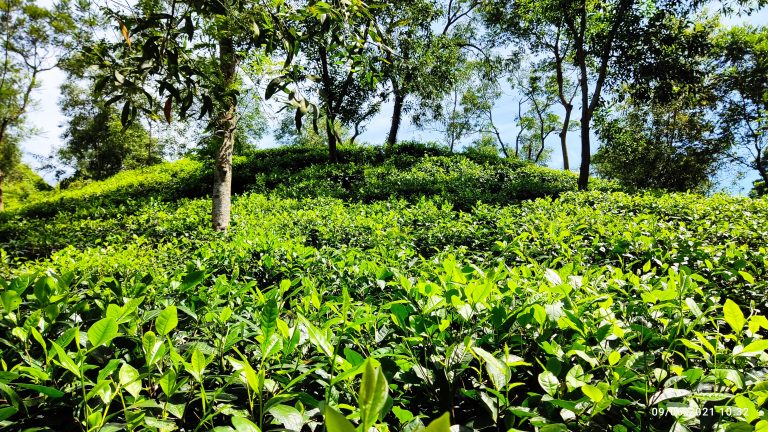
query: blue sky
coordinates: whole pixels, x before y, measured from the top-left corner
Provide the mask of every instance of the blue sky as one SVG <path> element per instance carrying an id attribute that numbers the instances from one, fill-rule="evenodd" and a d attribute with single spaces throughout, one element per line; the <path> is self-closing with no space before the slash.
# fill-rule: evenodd
<path id="1" fill-rule="evenodd" d="M 24 154 L 24 161 L 34 168 L 36 164 L 33 155 L 48 155 L 62 145 L 62 126 L 66 120 L 58 108 L 59 88 L 67 77 L 63 72 L 57 69 L 44 73 L 41 77 L 42 84 L 35 94 L 36 106 L 29 116 L 30 123 L 38 132 L 21 143 Z M 508 89 L 505 95 L 497 101 L 494 111 L 494 119 L 506 142 L 512 141 L 517 131 L 517 127 L 514 120 L 517 105 L 515 94 Z M 392 110 L 392 103 L 385 103 L 380 112 L 370 123 L 365 133 L 360 137 L 360 141 L 378 144 L 383 142 L 388 132 Z M 721 178 L 722 187 L 727 187 L 730 193 L 745 194 L 750 190 L 752 181 L 758 176 L 750 171 L 744 178 L 739 179 L 730 171 Z M 425 130 L 419 130 L 406 119 L 400 128 L 399 140 L 440 140 L 439 134 Z M 764 8 L 759 12 L 748 17 L 727 17 L 722 20 L 725 25 L 748 23 L 756 25 L 764 25 L 768 23 L 768 9 Z M 568 137 L 571 169 L 577 169 L 580 161 L 579 140 L 579 132 L 571 132 Z M 562 158 L 557 135 L 553 134 L 549 139 L 548 146 L 554 150 L 548 165 L 554 168 L 562 168 Z M 274 138 L 269 134 L 259 144 L 260 148 L 275 146 Z M 578 106 L 573 115 L 578 120 Z M 593 139 L 594 146 L 597 147 L 597 140 Z M 40 3 L 49 3 L 45 0 Z"/>

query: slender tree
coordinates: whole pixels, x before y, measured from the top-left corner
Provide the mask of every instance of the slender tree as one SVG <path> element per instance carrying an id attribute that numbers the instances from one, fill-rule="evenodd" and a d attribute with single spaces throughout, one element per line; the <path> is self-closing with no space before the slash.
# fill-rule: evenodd
<path id="1" fill-rule="evenodd" d="M 359 136 L 363 124 L 378 112 L 379 105 L 377 87 L 379 74 L 375 59 L 381 55 L 379 33 L 373 24 L 374 19 L 362 3 L 353 3 L 347 10 L 348 14 L 345 18 L 329 4 L 317 2 L 307 10 L 311 12 L 302 23 L 300 31 L 307 36 L 303 54 L 305 69 L 313 78 L 319 99 L 319 110 L 322 116 L 327 138 L 330 160 L 335 163 L 338 159 L 337 146 L 343 142 L 339 126 L 351 127 L 355 130 L 352 141 Z M 377 4 L 372 2 L 371 7 L 376 8 Z"/>
<path id="2" fill-rule="evenodd" d="M 55 67 L 58 59 L 53 33 L 64 30 L 55 25 L 57 19 L 62 19 L 62 24 L 66 25 L 66 19 L 54 11 L 40 7 L 28 0 L 8 0 L 0 3 L 0 43 L 2 47 L 0 51 L 0 210 L 4 208 L 3 197 L 3 182 L 16 167 L 20 160 L 20 151 L 19 146 L 29 110 L 33 103 L 33 92 L 40 85 L 40 74 Z"/>
<path id="3" fill-rule="evenodd" d="M 349 20 L 367 11 L 360 0 L 337 2 L 332 6 L 325 2 L 291 3 L 280 0 L 243 1 L 239 0 L 169 0 L 165 1 L 139 3 L 137 10 L 112 9 L 110 13 L 122 37 L 120 42 L 103 41 L 87 50 L 87 54 L 99 65 L 103 75 L 97 88 L 112 96 L 107 103 L 122 103 L 121 118 L 126 126 L 140 114 L 155 115 L 159 112 L 168 121 L 175 112 L 183 118 L 195 111 L 200 118 L 208 116 L 217 148 L 213 165 L 213 195 L 212 224 L 216 231 L 227 231 L 230 219 L 232 168 L 232 158 L 238 121 L 238 101 L 241 96 L 241 68 L 246 60 L 250 68 L 272 55 L 281 54 L 285 60 L 280 68 L 279 77 L 268 84 L 265 97 L 268 99 L 302 76 L 302 70 L 292 62 L 303 43 L 318 35 L 300 34 L 299 23 L 323 14 L 330 20 Z M 290 102 L 296 105 L 301 115 L 309 110 L 306 101 L 291 97 Z"/>
<path id="4" fill-rule="evenodd" d="M 735 144 L 730 153 L 730 159 L 742 166 L 757 171 L 764 184 L 768 184 L 768 28 L 764 27 L 734 27 L 716 36 L 715 41 L 718 52 L 718 68 L 717 77 L 720 100 L 720 116 L 723 132 L 732 138 Z"/>
<path id="5" fill-rule="evenodd" d="M 396 144 L 404 116 L 416 106 L 421 110 L 440 110 L 442 97 L 452 92 L 460 78 L 462 66 L 470 57 L 468 53 L 486 54 L 476 43 L 476 30 L 471 18 L 482 2 L 476 0 L 400 0 L 388 2 L 378 15 L 377 22 L 385 44 L 390 48 L 381 67 L 382 79 L 389 84 L 393 108 L 385 146 L 389 148 Z"/>

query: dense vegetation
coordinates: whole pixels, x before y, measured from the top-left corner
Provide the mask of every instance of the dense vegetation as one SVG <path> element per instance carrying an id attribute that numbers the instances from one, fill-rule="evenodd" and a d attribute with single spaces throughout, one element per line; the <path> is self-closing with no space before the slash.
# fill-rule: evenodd
<path id="1" fill-rule="evenodd" d="M 765 12 L 768 0 L 132 0 L 123 2 L 4 0 L 0 3 L 0 342 L 0 429 L 14 431 L 309 431 L 326 432 L 606 431 L 768 431 L 768 244 L 768 142 L 768 28 L 751 14 Z M 68 75 L 61 89 L 62 139 L 47 155 L 29 154 L 30 119 L 42 79 L 53 69 Z M 749 198 L 707 196 L 724 174 L 743 179 L 749 171 L 756 180 Z M 403 143 L 402 134 L 417 129 L 435 134 L 441 144 Z M 368 138 L 364 131 L 388 116 L 388 135 Z M 42 164 L 34 169 L 59 182 L 52 190 L 23 161 L 31 157 Z M 285 149 L 255 150 L 269 131 Z M 561 159 L 563 171 L 542 167 Z"/>
<path id="2" fill-rule="evenodd" d="M 555 193 L 550 178 L 555 172 L 491 161 L 479 163 L 462 156 L 407 157 L 400 153 L 401 167 L 374 150 L 342 151 L 349 164 L 302 166 L 313 150 L 268 150 L 269 157 L 240 161 L 251 173 L 242 190 L 257 188 L 234 199 L 232 228 L 225 234 L 215 232 L 207 224 L 212 202 L 197 195 L 193 179 L 206 183 L 198 162 L 183 161 L 66 190 L 6 213 L 2 222 L 1 319 L 0 424 L 10 430 L 236 430 L 311 429 L 346 430 L 335 409 L 355 424 L 377 424 L 380 430 L 412 430 L 448 412 L 451 423 L 477 430 L 762 430 L 768 421 L 761 407 L 766 398 L 768 251 L 768 201 L 740 198 L 606 192 L 574 193 L 575 180 L 567 174 Z M 504 182 L 476 189 L 502 172 L 525 196 L 554 195 L 510 205 L 493 194 Z M 455 188 L 467 179 L 449 177 L 453 171 L 470 172 L 479 201 L 472 204 Z M 288 182 L 269 183 L 277 172 L 292 172 Z M 515 182 L 524 172 L 537 177 Z"/>
<path id="3" fill-rule="evenodd" d="M 5 200 L 5 204 L 10 208 L 18 207 L 24 204 L 35 200 L 44 192 L 50 191 L 52 187 L 28 166 L 22 164 L 17 167 L 14 173 L 4 187 Z"/>
<path id="4" fill-rule="evenodd" d="M 377 148 L 340 149 L 341 164 L 330 164 L 322 148 L 284 148 L 254 151 L 247 157 L 235 158 L 234 191 L 274 192 L 287 197 L 332 197 L 362 202 L 370 202 L 391 197 L 415 200 L 421 197 L 438 197 L 450 202 L 458 209 L 469 210 L 479 201 L 498 204 L 513 203 L 525 199 L 556 195 L 576 189 L 575 175 L 488 155 L 452 154 L 440 147 L 415 143 L 404 143 L 388 154 Z M 127 221 L 139 211 L 144 200 L 150 198 L 165 202 L 207 196 L 212 180 L 210 168 L 204 161 L 186 159 L 137 171 L 126 171 L 102 182 L 74 182 L 70 188 L 37 195 L 35 201 L 0 215 L 0 245 L 14 245 L 16 241 L 23 240 L 23 244 L 8 247 L 28 257 L 45 256 L 68 245 L 85 246 L 108 232 L 135 225 Z M 97 229 L 96 225 L 90 235 L 67 235 L 67 227 L 96 223 L 108 223 Z M 592 187 L 608 190 L 618 188 L 609 182 L 596 182 Z M 152 228 L 148 225 L 136 224 L 137 235 Z"/>

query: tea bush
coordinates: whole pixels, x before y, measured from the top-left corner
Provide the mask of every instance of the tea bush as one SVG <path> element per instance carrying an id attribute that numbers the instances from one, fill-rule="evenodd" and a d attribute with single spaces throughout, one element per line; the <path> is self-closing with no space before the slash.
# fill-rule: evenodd
<path id="1" fill-rule="evenodd" d="M 443 198 L 390 199 L 358 203 L 329 198 L 286 198 L 276 194 L 244 194 L 235 200 L 232 230 L 225 236 L 208 229 L 209 202 L 203 198 L 166 202 L 152 197 L 136 201 L 129 212 L 92 204 L 88 210 L 27 221 L 0 250 L 0 350 L 0 425 L 9 430 L 317 430 L 325 420 L 331 432 L 343 421 L 384 430 L 415 430 L 448 412 L 452 423 L 474 430 L 762 430 L 768 423 L 763 406 L 768 395 L 766 292 L 768 285 L 768 201 L 724 197 L 590 192 L 524 202 L 514 206 L 478 204 L 466 212 Z M 469 162 L 443 159 L 416 161 L 413 173 L 430 171 L 434 178 L 474 169 Z"/>
<path id="2" fill-rule="evenodd" d="M 329 190 L 332 197 L 339 186 L 343 188 L 345 198 L 367 201 L 395 196 L 430 196 L 437 191 L 425 184 L 411 188 L 402 188 L 398 183 L 387 180 L 389 176 L 399 177 L 408 182 L 417 182 L 431 171 L 444 172 L 442 191 L 445 199 L 454 199 L 450 189 L 462 189 L 462 183 L 472 180 L 480 195 L 489 193 L 487 189 L 514 178 L 516 182 L 512 187 L 516 193 L 511 197 L 502 197 L 497 191 L 488 199 L 502 199 L 506 202 L 549 195 L 555 196 L 566 191 L 575 189 L 575 176 L 563 172 L 530 166 L 520 161 L 450 153 L 442 148 L 416 143 L 405 143 L 396 147 L 388 154 L 376 147 L 345 148 L 339 149 L 339 164 L 329 164 L 326 151 L 318 148 L 280 148 L 254 151 L 247 156 L 236 157 L 233 162 L 233 192 L 237 194 L 249 191 L 265 192 L 278 189 L 294 196 L 310 197 L 321 196 Z M 61 212 L 77 212 L 90 211 L 90 207 L 98 207 L 102 212 L 118 207 L 130 208 L 140 201 L 150 197 L 165 201 L 206 196 L 211 191 L 212 173 L 209 162 L 183 159 L 175 162 L 161 164 L 139 170 L 124 171 L 104 181 L 84 183 L 78 186 L 45 193 L 37 193 L 34 200 L 24 204 L 11 200 L 7 212 L 0 213 L 0 220 L 6 220 L 14 214 L 38 218 L 50 218 Z M 618 189 L 614 184 L 596 180 L 595 189 Z M 343 175 L 353 171 L 359 178 L 357 183 L 347 183 Z M 475 175 L 496 179 L 493 184 L 471 179 Z M 464 203 L 459 197 L 456 202 L 471 206 L 477 201 Z M 321 186 L 317 192 L 313 186 Z"/>
<path id="3" fill-rule="evenodd" d="M 25 164 L 19 164 L 12 174 L 5 179 L 2 184 L 4 205 L 10 208 L 17 207 L 33 201 L 37 198 L 38 194 L 53 189 L 43 179 Z"/>

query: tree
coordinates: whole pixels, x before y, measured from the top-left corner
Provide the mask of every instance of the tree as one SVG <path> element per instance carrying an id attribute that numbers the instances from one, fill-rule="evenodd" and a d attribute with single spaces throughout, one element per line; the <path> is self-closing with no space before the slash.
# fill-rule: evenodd
<path id="1" fill-rule="evenodd" d="M 481 2 L 477 0 L 399 0 L 389 2 L 377 15 L 377 22 L 385 44 L 388 48 L 381 69 L 382 80 L 389 84 L 393 105 L 390 127 L 385 144 L 388 149 L 396 144 L 403 116 L 417 106 L 420 111 L 429 110 L 440 111 L 442 98 L 452 92 L 460 79 L 462 64 L 468 60 L 467 50 L 484 51 L 474 43 L 476 30 L 470 18 Z"/>
<path id="2" fill-rule="evenodd" d="M 602 143 L 594 158 L 594 168 L 602 177 L 617 180 L 623 184 L 634 187 L 684 191 L 692 190 L 705 191 L 711 184 L 711 179 L 722 166 L 723 153 L 730 145 L 730 141 L 722 136 L 710 111 L 709 102 L 694 95 L 665 103 L 627 101 L 620 107 L 613 107 L 611 114 L 599 113 L 596 123 L 598 135 Z"/>
<path id="3" fill-rule="evenodd" d="M 768 27 L 733 27 L 718 35 L 715 40 L 719 56 L 717 77 L 721 107 L 720 111 L 723 133 L 731 137 L 735 144 L 729 155 L 730 159 L 740 165 L 757 171 L 764 184 L 768 184 Z"/>
<path id="4" fill-rule="evenodd" d="M 315 119 L 322 117 L 329 149 L 329 159 L 333 162 L 337 161 L 337 146 L 343 142 L 339 126 L 352 126 L 355 131 L 354 139 L 360 134 L 362 125 L 378 112 L 377 92 L 378 76 L 375 59 L 379 56 L 379 35 L 373 23 L 373 17 L 361 2 L 351 3 L 346 17 L 333 9 L 331 5 L 323 2 L 317 2 L 308 8 L 309 13 L 302 22 L 301 30 L 307 37 L 304 47 L 303 58 L 305 72 L 311 77 L 319 97 L 319 110 Z M 291 100 L 297 100 L 296 90 L 290 93 Z M 299 95 L 298 100 L 303 100 L 305 96 Z"/>
<path id="5" fill-rule="evenodd" d="M 251 67 L 279 51 L 285 56 L 279 79 L 270 82 L 265 95 L 267 99 L 302 76 L 302 69 L 292 63 L 303 43 L 318 35 L 299 34 L 298 23 L 325 14 L 330 21 L 351 19 L 366 12 L 360 0 L 340 2 L 333 7 L 327 4 L 310 2 L 304 7 L 280 0 L 241 1 L 237 0 L 176 0 L 140 3 L 137 11 L 114 8 L 110 12 L 123 38 L 122 42 L 105 41 L 91 47 L 87 52 L 104 73 L 97 89 L 113 95 L 108 102 L 123 102 L 121 118 L 126 125 L 142 113 L 153 116 L 160 112 L 169 121 L 173 112 L 184 118 L 195 109 L 199 117 L 211 116 L 210 126 L 217 149 L 213 166 L 214 171 L 212 225 L 216 231 L 226 231 L 230 221 L 232 162 L 238 119 L 237 111 L 241 85 L 241 66 L 246 59 Z M 306 102 L 293 99 L 302 114 L 308 110 Z"/>
<path id="6" fill-rule="evenodd" d="M 517 87 L 520 91 L 523 101 L 528 104 L 528 109 L 523 116 L 519 111 L 518 126 L 521 132 L 518 136 L 518 142 L 521 138 L 524 142 L 524 159 L 536 163 L 542 163 L 546 154 L 546 140 L 551 134 L 556 132 L 561 124 L 560 117 L 552 112 L 552 108 L 557 102 L 557 94 L 551 91 L 551 85 L 545 81 L 547 77 L 540 75 L 541 71 L 535 68 L 517 78 Z"/>
<path id="7" fill-rule="evenodd" d="M 514 40 L 520 40 L 530 45 L 533 53 L 546 58 L 554 65 L 558 78 L 563 81 L 561 103 L 566 107 L 570 104 L 565 86 L 566 64 L 576 70 L 580 106 L 581 156 L 578 185 L 582 191 L 588 187 L 591 157 L 591 131 L 594 115 L 604 102 L 606 95 L 624 86 L 636 72 L 639 64 L 628 60 L 637 58 L 651 51 L 654 47 L 646 43 L 654 38 L 645 36 L 653 34 L 654 24 L 661 22 L 667 17 L 686 17 L 706 2 L 697 0 L 683 1 L 659 0 L 644 2 L 633 0 L 613 0 L 597 2 L 585 0 L 545 0 L 539 1 L 523 0 L 510 1 L 489 1 L 484 14 L 486 22 L 500 34 Z M 542 34 L 549 35 L 548 42 L 540 42 Z M 663 69 L 657 65 L 652 69 L 663 74 Z M 649 60 L 642 64 L 647 65 L 656 59 L 649 55 Z M 569 118 L 563 121 L 563 128 L 568 128 Z"/>
<path id="8" fill-rule="evenodd" d="M 6 0 L 0 4 L 0 36 L 2 47 L 0 54 L 2 58 L 0 66 L 0 210 L 4 208 L 3 197 L 3 182 L 16 167 L 20 160 L 19 144 L 22 138 L 26 116 L 32 103 L 32 93 L 38 87 L 40 74 L 55 67 L 56 63 L 55 51 L 52 47 L 53 38 L 51 34 L 56 30 L 61 30 L 59 26 L 53 27 L 59 17 L 52 11 L 38 6 L 27 0 Z M 62 25 L 66 24 L 62 18 Z"/>
<path id="9" fill-rule="evenodd" d="M 74 179 L 105 179 L 125 169 L 133 169 L 160 163 L 163 159 L 163 151 L 156 137 L 152 137 L 141 123 L 135 122 L 123 130 L 117 110 L 112 106 L 103 106 L 91 90 L 85 89 L 76 83 L 68 82 L 62 86 L 62 98 L 60 104 L 62 111 L 68 118 L 63 136 L 65 142 L 64 147 L 58 150 L 58 158 L 75 169 Z"/>
<path id="10" fill-rule="evenodd" d="M 489 131 L 483 114 L 491 111 L 492 102 L 488 97 L 499 94 L 484 84 L 485 80 L 481 79 L 479 73 L 484 65 L 479 62 L 466 62 L 456 73 L 456 80 L 447 94 L 442 97 L 431 109 L 422 110 L 413 117 L 414 124 L 418 127 L 440 133 L 444 138 L 447 146 L 452 153 L 461 142 L 472 135 Z"/>
<path id="11" fill-rule="evenodd" d="M 718 19 L 702 19 L 692 20 L 665 13 L 653 15 L 644 26 L 644 30 L 636 35 L 638 45 L 646 48 L 642 51 L 626 48 L 626 57 L 618 61 L 618 68 L 631 72 L 622 87 L 613 91 L 614 105 L 604 107 L 597 121 L 597 131 L 602 143 L 595 160 L 597 172 L 606 177 L 617 179 L 632 186 L 682 191 L 706 189 L 710 185 L 711 179 L 722 164 L 724 154 L 733 142 L 722 130 L 719 124 L 717 84 L 715 77 L 716 51 L 711 39 L 719 27 Z"/>
<path id="12" fill-rule="evenodd" d="M 564 112 L 558 133 L 560 141 L 564 170 L 570 170 L 570 165 L 567 144 L 567 134 L 575 126 L 571 119 L 574 106 L 573 102 L 579 88 L 573 77 L 575 71 L 573 65 L 573 45 L 569 43 L 565 15 L 561 13 L 559 8 L 545 2 L 518 1 L 514 2 L 499 2 L 489 1 L 484 9 L 483 16 L 491 32 L 490 37 L 500 43 L 514 44 L 530 58 L 537 58 L 539 64 L 536 69 L 546 78 L 546 89 L 556 97 Z M 527 98 L 522 94 L 520 106 Z"/>

